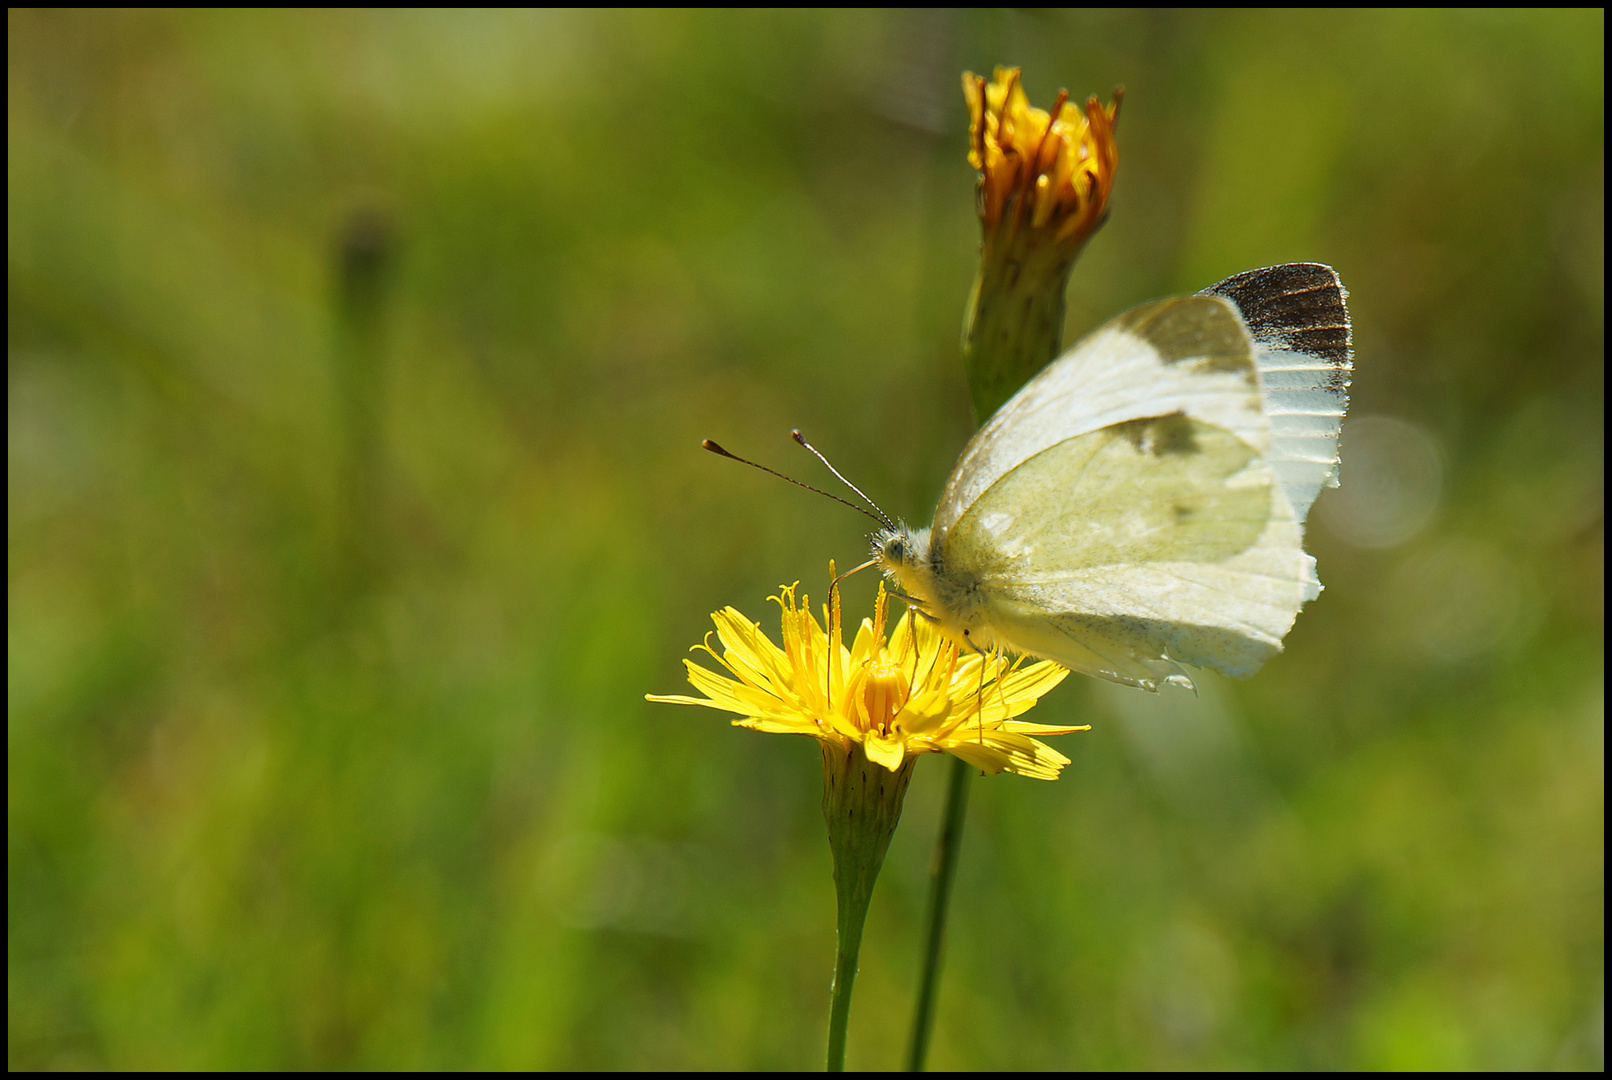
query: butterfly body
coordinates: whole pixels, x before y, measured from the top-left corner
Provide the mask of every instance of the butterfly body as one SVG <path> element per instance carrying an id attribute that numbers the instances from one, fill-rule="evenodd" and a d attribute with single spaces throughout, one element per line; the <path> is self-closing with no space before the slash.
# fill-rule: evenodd
<path id="1" fill-rule="evenodd" d="M 1312 559 L 1302 548 L 1302 522 L 1320 487 L 1336 483 L 1337 435 L 1347 401 L 1349 328 L 1342 287 L 1333 271 L 1319 264 L 1290 264 L 1237 275 L 1199 294 L 1140 305 L 1096 330 L 1023 387 L 964 447 L 929 529 L 889 528 L 873 536 L 874 554 L 895 586 L 960 644 L 1054 659 L 1075 670 L 1152 690 L 1161 682 L 1190 683 L 1182 664 L 1247 675 L 1277 652 L 1301 605 L 1321 591 Z"/>

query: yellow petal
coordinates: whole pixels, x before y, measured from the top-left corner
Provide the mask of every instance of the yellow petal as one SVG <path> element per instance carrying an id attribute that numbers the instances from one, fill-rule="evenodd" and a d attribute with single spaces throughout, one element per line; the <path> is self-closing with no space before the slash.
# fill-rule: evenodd
<path id="1" fill-rule="evenodd" d="M 763 690 L 732 681 L 691 662 L 685 661 L 690 683 L 698 690 L 706 694 L 717 706 L 740 714 L 751 715 L 774 710 L 780 705 L 780 698 Z"/>
<path id="2" fill-rule="evenodd" d="M 1066 734 L 1074 732 L 1091 730 L 1091 725 L 1077 725 L 1069 726 L 1037 724 L 1015 720 L 1007 720 L 1001 724 L 1001 730 L 1009 733 L 1034 735 L 1039 734 L 1051 735 L 1056 734 Z"/>
<path id="3" fill-rule="evenodd" d="M 884 767 L 891 772 L 897 771 L 905 758 L 906 750 L 905 740 L 895 737 L 886 737 L 868 733 L 863 740 L 864 752 L 868 760 Z"/>
<path id="4" fill-rule="evenodd" d="M 681 695 L 663 695 L 645 694 L 645 700 L 660 703 L 670 703 L 695 705 L 720 709 L 726 709 L 726 707 L 714 701 Z M 735 711 L 730 709 L 726 711 Z"/>
<path id="5" fill-rule="evenodd" d="M 733 725 L 771 733 L 781 733 L 819 736 L 821 732 L 817 725 L 806 719 L 795 717 L 744 717 L 732 721 Z"/>
<path id="6" fill-rule="evenodd" d="M 945 751 L 988 774 L 994 775 L 1001 772 L 1008 763 L 1006 756 L 986 744 L 964 742 L 953 744 L 947 744 Z"/>

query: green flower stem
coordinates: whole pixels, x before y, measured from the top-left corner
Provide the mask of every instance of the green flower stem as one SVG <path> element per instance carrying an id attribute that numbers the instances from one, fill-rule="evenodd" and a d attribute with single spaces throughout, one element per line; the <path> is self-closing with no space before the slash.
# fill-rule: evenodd
<path id="1" fill-rule="evenodd" d="M 871 892 L 849 901 L 842 890 L 839 906 L 839 920 L 835 966 L 832 986 L 826 1069 L 830 1072 L 843 1072 L 845 1068 L 845 1053 L 850 1003 L 856 972 L 863 927 Z"/>
<path id="2" fill-rule="evenodd" d="M 824 769 L 824 812 L 833 859 L 838 908 L 837 948 L 831 996 L 826 1069 L 832 1072 L 843 1071 L 850 1004 L 863 928 L 873 888 L 899 818 L 904 797 L 916 759 L 909 756 L 895 772 L 868 761 L 859 743 L 844 747 L 826 742 L 821 743 Z"/>
<path id="3" fill-rule="evenodd" d="M 1061 350 L 1068 278 L 1081 247 L 1062 247 L 1004 220 L 999 230 L 987 236 L 982 244 L 980 264 L 965 316 L 962 349 L 977 426 L 981 425 L 1025 383 L 1051 362 Z M 1016 208 L 1010 206 L 1006 216 L 1011 216 Z"/>
<path id="4" fill-rule="evenodd" d="M 953 758 L 945 815 L 932 869 L 931 886 L 926 915 L 924 959 L 908 1058 L 908 1071 L 918 1072 L 924 1070 L 933 1023 L 934 1009 L 942 957 L 950 892 L 955 874 L 965 818 L 972 767 L 959 758 Z"/>

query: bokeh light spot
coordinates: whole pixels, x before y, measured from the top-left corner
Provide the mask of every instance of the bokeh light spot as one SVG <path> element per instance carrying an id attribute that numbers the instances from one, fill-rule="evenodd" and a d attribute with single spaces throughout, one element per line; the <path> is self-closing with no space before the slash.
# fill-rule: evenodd
<path id="1" fill-rule="evenodd" d="M 1440 499 L 1443 471 L 1440 451 L 1432 436 L 1409 422 L 1389 416 L 1368 416 L 1345 421 L 1340 442 L 1340 488 L 1320 501 L 1320 515 L 1332 533 L 1357 547 L 1386 548 L 1398 546 L 1420 534 L 1433 519 Z"/>

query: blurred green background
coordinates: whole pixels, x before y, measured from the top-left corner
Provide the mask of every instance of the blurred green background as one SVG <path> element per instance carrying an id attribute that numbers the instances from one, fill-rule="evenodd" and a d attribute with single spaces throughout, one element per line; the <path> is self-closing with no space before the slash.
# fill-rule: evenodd
<path id="1" fill-rule="evenodd" d="M 686 692 L 679 660 L 725 603 L 772 624 L 767 594 L 862 556 L 864 519 L 697 449 L 702 436 L 820 482 L 786 432 L 797 425 L 892 512 L 924 521 L 970 426 L 957 340 L 978 241 L 959 72 L 1020 63 L 1034 103 L 1126 85 L 1113 216 L 1073 274 L 1068 340 L 1133 304 L 1277 261 L 1332 262 L 1351 290 L 1358 364 L 1340 488 L 1318 502 L 1308 540 L 1327 588 L 1258 677 L 1156 696 L 1073 677 L 1029 719 L 1094 725 L 1056 744 L 1075 759 L 1060 781 L 975 780 L 931 1065 L 940 1068 L 1602 1068 L 1603 1056 L 1604 15 L 1600 13 L 11 13 L 8 17 L 8 1063 L 10 1067 L 818 1068 L 822 1060 L 835 915 L 815 744 L 729 728 L 719 714 L 644 702 L 644 692 Z M 871 914 L 849 1034 L 851 1067 L 899 1066 L 916 983 L 918 930 L 946 763 L 922 761 Z M 850 586 L 848 611 L 867 609 L 868 574 Z"/>

